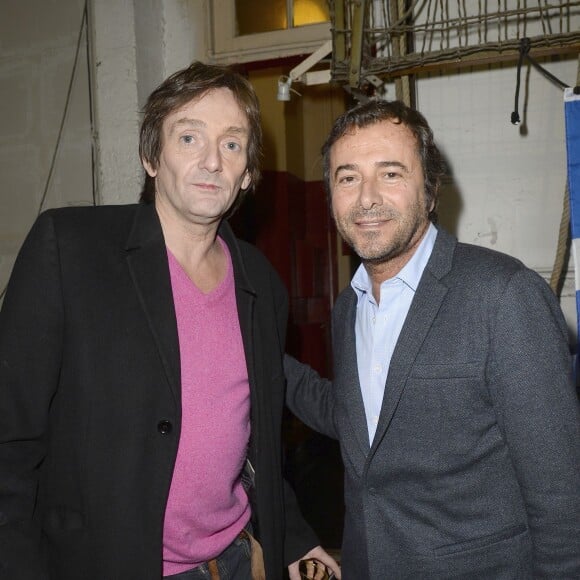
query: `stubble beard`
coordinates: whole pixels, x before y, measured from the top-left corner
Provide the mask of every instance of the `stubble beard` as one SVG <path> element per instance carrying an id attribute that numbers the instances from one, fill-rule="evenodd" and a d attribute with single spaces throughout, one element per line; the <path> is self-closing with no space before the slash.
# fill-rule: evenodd
<path id="1" fill-rule="evenodd" d="M 399 256 L 411 248 L 416 238 L 421 236 L 428 224 L 428 217 L 424 204 L 418 201 L 410 208 L 408 213 L 404 214 L 393 208 L 378 210 L 366 210 L 359 208 L 355 208 L 339 220 L 335 217 L 336 226 L 342 238 L 356 253 L 365 264 L 381 264 L 389 261 Z M 387 237 L 380 231 L 358 232 L 354 234 L 356 220 L 363 218 L 369 220 L 390 220 L 389 228 L 394 228 L 391 234 Z"/>

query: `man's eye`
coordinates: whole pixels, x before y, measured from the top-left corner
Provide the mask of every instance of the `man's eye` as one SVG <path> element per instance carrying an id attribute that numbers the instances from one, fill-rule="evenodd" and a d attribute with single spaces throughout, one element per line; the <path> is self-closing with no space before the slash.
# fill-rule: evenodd
<path id="1" fill-rule="evenodd" d="M 346 175 L 339 178 L 338 182 L 342 184 L 347 184 L 351 183 L 355 181 L 355 177 L 351 175 Z"/>
<path id="2" fill-rule="evenodd" d="M 239 151 L 241 148 L 240 144 L 236 142 L 227 142 L 226 145 L 226 149 L 228 149 L 230 151 Z"/>
<path id="3" fill-rule="evenodd" d="M 182 142 L 186 144 L 190 144 L 194 142 L 194 138 L 193 135 L 184 135 L 180 138 Z"/>
<path id="4" fill-rule="evenodd" d="M 394 171 L 390 171 L 389 172 L 385 172 L 382 176 L 384 180 L 391 181 L 393 181 L 397 180 L 401 178 L 401 174 L 398 172 Z"/>

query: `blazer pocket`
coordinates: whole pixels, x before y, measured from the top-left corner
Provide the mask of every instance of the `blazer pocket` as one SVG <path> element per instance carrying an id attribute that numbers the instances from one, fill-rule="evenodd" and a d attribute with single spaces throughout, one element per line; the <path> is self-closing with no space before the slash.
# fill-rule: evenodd
<path id="1" fill-rule="evenodd" d="M 441 557 L 448 556 L 493 547 L 495 544 L 499 548 L 502 543 L 510 544 L 508 543 L 522 534 L 527 534 L 527 526 L 520 524 L 505 529 L 495 534 L 488 535 L 457 543 L 442 546 L 433 550 L 435 555 Z"/>

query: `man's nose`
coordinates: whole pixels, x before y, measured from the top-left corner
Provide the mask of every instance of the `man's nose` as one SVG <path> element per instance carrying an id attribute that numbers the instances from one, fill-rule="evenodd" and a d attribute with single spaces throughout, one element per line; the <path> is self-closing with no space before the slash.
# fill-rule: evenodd
<path id="1" fill-rule="evenodd" d="M 205 169 L 210 172 L 217 172 L 222 170 L 222 159 L 219 144 L 215 143 L 208 143 L 206 147 L 204 148 L 200 157 L 199 167 Z"/>
<path id="2" fill-rule="evenodd" d="M 363 179 L 361 184 L 360 191 L 360 202 L 361 206 L 365 209 L 370 209 L 376 205 L 382 205 L 383 201 L 376 183 L 370 179 Z"/>

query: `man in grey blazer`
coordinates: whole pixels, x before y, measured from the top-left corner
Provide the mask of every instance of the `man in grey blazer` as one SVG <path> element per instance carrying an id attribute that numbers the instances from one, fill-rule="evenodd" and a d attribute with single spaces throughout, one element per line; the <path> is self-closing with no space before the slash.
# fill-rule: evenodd
<path id="1" fill-rule="evenodd" d="M 363 260 L 349 287 L 340 294 L 333 311 L 334 378 L 332 384 L 288 356 L 285 365 L 288 406 L 311 427 L 339 440 L 345 469 L 345 520 L 341 562 L 343 578 L 382 580 L 580 578 L 580 422 L 564 319 L 555 298 L 541 277 L 510 256 L 460 242 L 432 223 L 443 164 L 425 117 L 399 102 L 371 101 L 348 111 L 336 121 L 323 149 L 324 176 L 337 229 Z"/>

